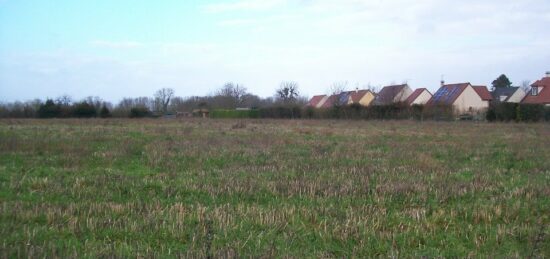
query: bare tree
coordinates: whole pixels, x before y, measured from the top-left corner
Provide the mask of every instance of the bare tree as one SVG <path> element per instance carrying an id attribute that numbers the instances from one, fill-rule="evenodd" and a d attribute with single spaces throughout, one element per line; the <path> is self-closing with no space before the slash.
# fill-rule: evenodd
<path id="1" fill-rule="evenodd" d="M 526 93 L 530 93 L 531 91 L 531 84 L 530 80 L 523 80 L 521 84 L 521 89 L 525 91 Z"/>
<path id="2" fill-rule="evenodd" d="M 336 95 L 338 95 L 346 91 L 349 85 L 349 82 L 347 81 L 341 81 L 332 83 L 329 89 L 329 94 Z"/>
<path id="3" fill-rule="evenodd" d="M 155 109 L 160 109 L 164 115 L 168 110 L 168 106 L 172 97 L 174 96 L 174 90 L 170 88 L 162 88 L 155 93 Z"/>
<path id="4" fill-rule="evenodd" d="M 292 81 L 282 81 L 279 88 L 276 92 L 276 98 L 286 104 L 294 103 L 298 97 L 299 96 L 298 85 L 296 82 Z"/>
<path id="5" fill-rule="evenodd" d="M 73 101 L 72 100 L 71 96 L 70 96 L 66 94 L 65 95 L 59 96 L 56 101 L 59 105 L 63 106 L 67 106 L 71 105 Z"/>
<path id="6" fill-rule="evenodd" d="M 96 110 L 100 110 L 101 107 L 103 103 L 103 101 L 100 97 L 96 96 L 89 96 L 82 100 L 93 106 Z"/>
<path id="7" fill-rule="evenodd" d="M 230 82 L 228 82 L 218 91 L 217 96 L 223 98 L 217 98 L 220 99 L 229 99 L 231 102 L 231 108 L 236 108 L 243 104 L 245 99 L 244 97 L 248 94 L 247 90 L 244 86 Z"/>
<path id="8" fill-rule="evenodd" d="M 375 94 L 379 91 L 380 87 L 381 86 L 377 86 L 373 85 L 369 82 L 367 85 L 363 86 L 363 90 L 364 89 L 371 91 L 374 95 Z"/>

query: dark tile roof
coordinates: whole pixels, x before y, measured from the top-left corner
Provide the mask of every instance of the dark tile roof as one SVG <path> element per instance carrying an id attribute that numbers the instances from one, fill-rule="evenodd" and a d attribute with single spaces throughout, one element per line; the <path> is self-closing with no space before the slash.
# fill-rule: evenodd
<path id="1" fill-rule="evenodd" d="M 404 85 L 399 85 L 385 86 L 378 94 L 376 98 L 376 103 L 384 105 L 385 104 L 390 104 L 394 102 L 396 96 L 401 92 L 409 85 L 406 84 L 402 84 Z"/>
<path id="2" fill-rule="evenodd" d="M 510 97 L 514 95 L 519 88 L 520 87 L 497 87 L 499 88 L 495 88 L 491 93 L 492 96 L 494 101 L 498 102 L 502 101 L 504 102 L 508 101 Z M 500 99 L 501 95 L 507 97 L 503 100 Z"/>

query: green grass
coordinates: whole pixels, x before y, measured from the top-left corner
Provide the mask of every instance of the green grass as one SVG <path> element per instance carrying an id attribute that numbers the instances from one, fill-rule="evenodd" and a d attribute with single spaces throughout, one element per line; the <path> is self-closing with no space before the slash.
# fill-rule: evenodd
<path id="1" fill-rule="evenodd" d="M 142 120 L 4 120 L 0 122 L 0 257 L 207 257 L 371 257 L 375 256 L 432 257 L 550 257 L 550 124 L 421 123 L 404 121 L 379 122 L 375 121 L 191 120 L 184 121 Z"/>

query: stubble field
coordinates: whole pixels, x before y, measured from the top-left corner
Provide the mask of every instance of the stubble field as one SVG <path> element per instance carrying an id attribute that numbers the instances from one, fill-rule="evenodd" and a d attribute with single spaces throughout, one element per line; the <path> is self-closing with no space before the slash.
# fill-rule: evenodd
<path id="1" fill-rule="evenodd" d="M 550 257 L 550 124 L 503 124 L 391 121 L 181 120 L 0 120 L 0 257 L 263 257 L 354 257 L 399 256 Z"/>

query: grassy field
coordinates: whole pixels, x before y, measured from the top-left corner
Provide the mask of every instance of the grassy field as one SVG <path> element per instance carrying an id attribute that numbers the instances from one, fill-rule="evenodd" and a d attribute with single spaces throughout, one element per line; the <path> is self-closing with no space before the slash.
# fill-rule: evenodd
<path id="1" fill-rule="evenodd" d="M 401 256 L 550 257 L 550 124 L 423 123 L 404 121 L 362 121 L 192 120 L 188 121 L 134 120 L 1 120 L 0 125 L 0 257 L 96 257 L 100 256 L 185 257 L 348 257 Z"/>

